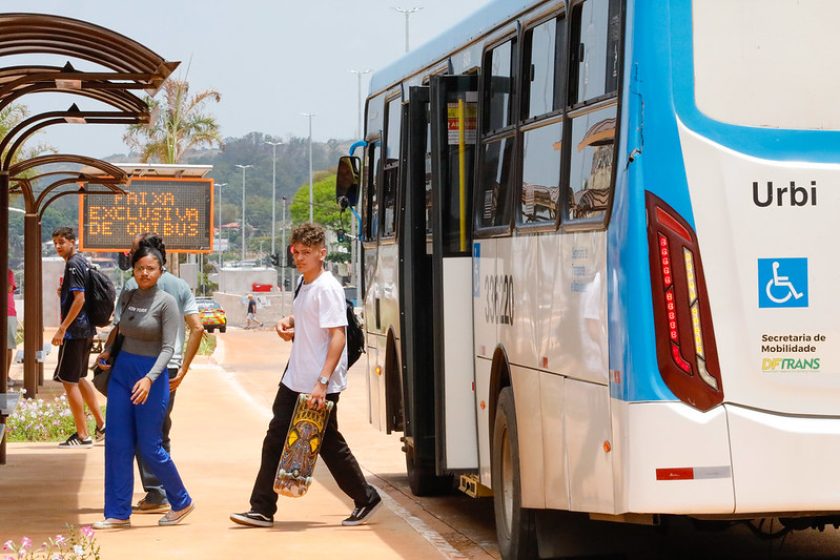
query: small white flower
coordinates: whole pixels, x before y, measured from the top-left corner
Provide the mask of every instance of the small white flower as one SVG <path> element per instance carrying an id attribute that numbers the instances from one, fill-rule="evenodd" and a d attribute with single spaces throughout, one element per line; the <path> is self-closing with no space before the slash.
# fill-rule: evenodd
<path id="1" fill-rule="evenodd" d="M 75 546 L 74 544 L 73 550 L 76 555 L 81 556 L 84 552 L 84 548 L 80 545 L 76 544 Z"/>

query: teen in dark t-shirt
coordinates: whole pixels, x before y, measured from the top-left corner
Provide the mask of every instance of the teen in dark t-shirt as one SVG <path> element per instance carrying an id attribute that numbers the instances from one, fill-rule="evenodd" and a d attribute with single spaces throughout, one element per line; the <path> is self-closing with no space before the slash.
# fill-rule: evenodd
<path id="1" fill-rule="evenodd" d="M 59 347 L 57 367 L 53 378 L 62 383 L 66 392 L 69 406 L 74 418 L 77 431 L 64 442 L 59 444 L 59 448 L 90 447 L 94 442 L 88 433 L 85 409 L 86 404 L 96 421 L 95 435 L 97 440 L 104 438 L 105 432 L 104 420 L 98 404 L 98 399 L 93 385 L 86 379 L 92 339 L 96 332 L 85 311 L 85 289 L 88 267 L 83 257 L 76 253 L 74 231 L 66 226 L 55 230 L 52 237 L 57 252 L 66 262 L 64 274 L 59 292 L 61 313 L 61 322 L 52 340 L 52 345 Z"/>

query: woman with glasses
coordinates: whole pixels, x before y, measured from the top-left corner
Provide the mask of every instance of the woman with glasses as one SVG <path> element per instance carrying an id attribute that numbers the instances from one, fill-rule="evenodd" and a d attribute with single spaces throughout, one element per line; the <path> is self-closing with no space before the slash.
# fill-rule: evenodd
<path id="1" fill-rule="evenodd" d="M 156 285 L 163 271 L 163 257 L 157 249 L 142 245 L 132 256 L 133 273 L 139 289 L 123 291 L 117 304 L 121 311 L 118 337 L 124 337 L 114 363 L 108 387 L 108 404 L 106 415 L 108 434 L 105 447 L 105 519 L 94 524 L 96 529 L 125 528 L 130 527 L 131 504 L 134 486 L 133 460 L 137 449 L 144 462 L 162 483 L 172 509 L 158 521 L 163 526 L 177 524 L 193 510 L 194 505 L 171 458 L 162 445 L 162 424 L 168 407 L 169 395 L 168 376 L 161 376 L 174 351 L 178 325 L 182 320 L 175 299 Z M 110 345 L 100 356 L 100 365 L 109 359 L 111 351 Z"/>

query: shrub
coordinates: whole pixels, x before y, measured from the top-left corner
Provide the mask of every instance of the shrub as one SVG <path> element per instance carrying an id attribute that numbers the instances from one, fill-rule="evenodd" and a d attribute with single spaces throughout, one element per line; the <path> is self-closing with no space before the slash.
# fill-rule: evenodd
<path id="1" fill-rule="evenodd" d="M 77 431 L 65 394 L 50 400 L 44 400 L 39 398 L 29 399 L 22 399 L 13 413 L 7 419 L 6 426 L 9 441 L 33 441 L 37 442 L 50 441 L 62 441 Z M 89 432 L 92 433 L 95 428 L 95 422 L 89 417 Z"/>
<path id="2" fill-rule="evenodd" d="M 3 548 L 5 553 L 4 560 L 100 560 L 100 549 L 95 540 L 93 529 L 89 526 L 78 527 L 67 524 L 66 536 L 61 534 L 49 539 L 38 548 L 32 548 L 32 540 L 28 537 L 24 536 L 19 543 L 9 540 L 4 543 Z"/>

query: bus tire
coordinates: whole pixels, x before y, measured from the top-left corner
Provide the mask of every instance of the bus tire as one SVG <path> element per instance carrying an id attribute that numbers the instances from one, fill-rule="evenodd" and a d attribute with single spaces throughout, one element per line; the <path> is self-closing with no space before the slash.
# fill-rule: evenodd
<path id="1" fill-rule="evenodd" d="M 521 476 L 519 465 L 518 435 L 513 394 L 511 387 L 504 387 L 499 394 L 494 425 L 492 455 L 492 482 L 494 498 L 495 523 L 499 549 L 504 560 L 523 560 L 537 557 L 537 546 L 535 512 L 522 507 Z"/>
<path id="2" fill-rule="evenodd" d="M 428 465 L 420 464 L 415 455 L 413 446 L 407 444 L 405 453 L 406 455 L 406 464 L 409 484 L 412 494 L 419 497 L 441 495 L 451 493 L 453 486 L 453 479 L 451 475 L 441 476 L 436 475 L 434 466 Z"/>

